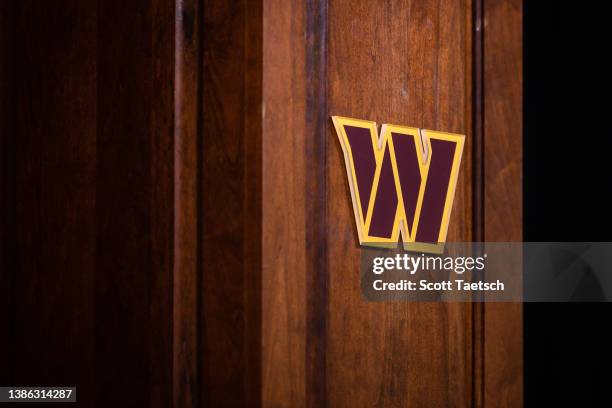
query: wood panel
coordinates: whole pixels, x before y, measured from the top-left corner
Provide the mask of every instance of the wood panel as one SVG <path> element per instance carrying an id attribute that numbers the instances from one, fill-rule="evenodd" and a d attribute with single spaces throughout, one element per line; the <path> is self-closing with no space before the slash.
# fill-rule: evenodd
<path id="1" fill-rule="evenodd" d="M 368 1 L 338 1 L 329 4 L 328 17 L 329 40 L 328 81 L 329 114 L 361 118 L 383 123 L 393 123 L 467 134 L 467 142 L 449 232 L 449 241 L 470 240 L 472 232 L 471 187 L 471 69 L 471 2 L 458 0 L 443 3 L 426 1 L 413 2 L 395 1 L 374 4 Z M 334 135 L 330 129 L 327 143 L 328 211 L 327 224 L 329 283 L 327 374 L 328 401 L 330 406 L 468 406 L 472 400 L 472 309 L 470 304 L 449 304 L 367 303 L 361 298 L 359 276 L 359 252 L 341 151 Z"/>
<path id="2" fill-rule="evenodd" d="M 173 179 L 174 1 L 132 2 L 107 1 L 99 3 L 66 0 L 47 4 L 33 1 L 10 1 L 10 26 L 14 29 L 13 36 L 3 37 L 3 67 L 5 58 L 12 60 L 12 73 L 2 70 L 2 83 L 12 85 L 8 91 L 3 87 L 4 101 L 10 101 L 12 108 L 3 110 L 3 147 L 2 176 L 3 197 L 15 210 L 3 206 L 3 220 L 14 217 L 2 240 L 3 293 L 12 295 L 8 333 L 12 360 L 0 370 L 8 385 L 77 385 L 79 402 L 86 406 L 120 406 L 167 407 L 172 405 L 173 348 L 172 329 Z M 8 287 L 4 287 L 4 276 L 10 276 Z"/>
<path id="3" fill-rule="evenodd" d="M 12 365 L 9 377 L 11 384 L 76 384 L 82 401 L 92 401 L 95 394 L 95 342 L 96 181 L 96 31 L 96 10 L 77 1 L 66 1 L 49 8 L 32 1 L 15 2 L 13 49 L 11 55 L 15 68 L 13 94 L 8 100 L 16 105 L 13 112 L 14 174 L 15 229 L 12 237 L 15 262 L 11 271 L 14 277 L 10 291 L 13 297 L 12 324 L 8 331 L 12 337 Z"/>
<path id="4" fill-rule="evenodd" d="M 199 298 L 202 271 L 201 266 L 201 224 L 200 209 L 202 197 L 199 182 L 201 175 L 199 161 L 202 155 L 201 130 L 201 75 L 200 68 L 201 58 L 200 45 L 201 15 L 198 0 L 177 0 L 175 10 L 174 103 L 174 222 L 172 307 L 173 331 L 173 407 L 197 407 L 201 397 L 199 379 L 201 364 L 199 342 L 202 317 Z"/>
<path id="5" fill-rule="evenodd" d="M 263 406 L 286 407 L 305 407 L 307 398 L 306 381 L 306 301 L 307 295 L 306 280 L 308 256 L 305 241 L 306 221 L 306 208 L 307 162 L 310 154 L 306 153 L 307 139 L 305 114 L 307 105 L 305 73 L 306 45 L 304 40 L 306 7 L 303 2 L 289 2 L 281 0 L 265 1 L 263 21 L 263 160 L 263 195 L 265 199 L 262 205 L 263 238 L 262 243 L 262 394 Z"/>
<path id="6" fill-rule="evenodd" d="M 491 209 L 504 201 L 505 207 L 520 200 L 520 179 L 510 178 L 506 184 L 513 192 L 502 194 L 490 185 L 507 163 L 520 163 L 520 144 L 505 156 L 488 159 L 495 154 L 495 139 L 489 114 L 486 135 L 491 144 L 484 150 L 484 87 L 488 89 L 504 61 L 486 48 L 481 21 L 485 9 L 482 3 L 456 2 L 438 8 L 437 4 L 396 2 L 375 6 L 370 3 L 307 2 L 304 9 L 291 3 L 268 2 L 264 8 L 264 194 L 271 199 L 264 201 L 263 376 L 264 404 L 284 406 L 443 404 L 485 406 L 499 402 L 493 395 L 503 389 L 510 407 L 520 402 L 521 371 L 514 356 L 492 352 L 504 344 L 499 335 L 491 336 L 491 316 L 498 316 L 504 323 L 517 314 L 495 313 L 509 308 L 495 305 L 419 304 L 371 305 L 361 301 L 357 280 L 350 272 L 358 270 L 358 252 L 340 151 L 326 118 L 336 114 L 465 133 L 468 137 L 449 239 L 457 241 L 490 237 L 494 227 L 484 225 L 492 220 Z M 493 94 L 489 89 L 487 103 L 518 88 L 516 78 L 506 75 Z M 513 332 L 504 331 L 505 339 L 516 345 L 522 331 L 512 321 Z M 501 21 L 515 9 L 496 11 L 495 18 Z M 504 126 L 511 117 L 499 117 L 493 127 Z M 297 205 L 304 195 L 300 182 L 306 190 L 306 210 Z M 299 244 L 300 228 L 304 229 L 306 247 Z M 303 374 L 301 353 L 304 347 L 307 355 Z M 515 116 L 518 106 L 515 99 L 509 108 Z M 498 34 L 487 34 L 487 41 L 495 41 Z M 515 22 L 507 29 L 520 34 Z M 394 361 L 391 357 L 396 353 L 406 357 Z M 302 397 L 302 380 L 305 384 L 307 397 Z M 316 244 L 328 246 L 322 250 L 313 249 Z M 305 91 L 306 107 L 299 98 Z M 321 129 L 327 134 L 320 145 Z M 516 38 L 509 52 L 516 52 Z M 300 293 L 305 280 L 306 297 Z M 479 30 L 472 32 L 474 18 Z M 515 367 L 506 373 L 503 365 Z M 445 356 L 431 361 L 431 356 Z"/>
<path id="7" fill-rule="evenodd" d="M 522 112 L 522 51 L 523 47 L 522 32 L 522 0 L 492 0 L 484 2 L 484 95 L 484 222 L 484 240 L 489 241 L 522 242 L 523 215 L 522 210 L 522 142 L 523 135 Z M 487 303 L 484 315 L 484 401 L 486 407 L 518 407 L 523 405 L 523 377 L 522 304 L 503 304 Z"/>
<path id="8" fill-rule="evenodd" d="M 327 264 L 326 209 L 326 151 L 328 124 L 326 63 L 327 1 L 285 2 L 272 0 L 264 2 L 263 95 L 263 195 L 263 304 L 263 373 L 263 405 L 268 406 L 305 406 L 318 407 L 327 405 L 326 390 Z"/>
<path id="9" fill-rule="evenodd" d="M 307 1 L 305 38 L 307 44 L 305 64 L 307 75 L 306 141 L 307 158 L 306 163 L 306 226 L 305 235 L 307 262 L 306 277 L 307 320 L 306 351 L 306 383 L 307 403 L 309 407 L 328 406 L 327 373 L 327 355 L 329 291 L 328 246 L 327 224 L 328 216 L 327 187 L 327 143 L 329 121 L 328 100 L 328 7 L 328 0 Z"/>
<path id="10" fill-rule="evenodd" d="M 202 52 L 202 77 L 203 85 L 201 131 L 203 156 L 200 185 L 202 190 L 202 281 L 200 286 L 202 303 L 202 353 L 201 357 L 202 377 L 202 403 L 207 406 L 261 406 L 261 249 L 262 245 L 261 156 L 262 97 L 261 93 L 262 71 L 262 2 L 217 0 L 205 2 L 203 11 Z"/>
<path id="11" fill-rule="evenodd" d="M 171 309 L 172 259 L 173 187 L 173 127 L 173 2 L 126 2 L 112 0 L 101 3 L 97 9 L 97 22 L 96 175 L 95 329 L 96 337 L 96 402 L 102 406 L 120 405 L 170 406 L 172 377 L 171 364 L 172 331 Z M 141 391 L 129 394 L 115 387 L 114 392 L 104 389 L 103 384 L 132 384 Z"/>

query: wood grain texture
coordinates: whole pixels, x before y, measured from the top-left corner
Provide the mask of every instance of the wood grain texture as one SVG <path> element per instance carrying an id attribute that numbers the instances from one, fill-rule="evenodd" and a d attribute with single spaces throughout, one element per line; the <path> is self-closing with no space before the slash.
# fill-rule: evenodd
<path id="1" fill-rule="evenodd" d="M 96 3 L 65 0 L 51 4 L 29 1 L 11 1 L 14 12 L 12 23 L 16 34 L 11 38 L 10 57 L 14 64 L 13 87 L 8 98 L 15 107 L 3 125 L 3 142 L 9 140 L 15 150 L 1 152 L 13 158 L 2 162 L 2 173 L 15 175 L 11 200 L 15 207 L 10 274 L 15 277 L 10 288 L 14 298 L 10 331 L 13 363 L 1 368 L 9 384 L 77 385 L 79 401 L 85 406 L 122 406 L 167 407 L 172 405 L 172 345 L 173 161 L 174 1 L 132 2 L 107 1 Z M 3 84 L 7 77 L 3 69 Z"/>
<path id="2" fill-rule="evenodd" d="M 484 6 L 484 137 L 485 193 L 484 197 L 485 227 L 484 235 L 486 241 L 522 241 L 522 62 L 522 2 L 518 0 L 486 0 Z M 523 389 L 522 304 L 499 304 L 487 303 L 485 311 L 484 386 L 484 401 L 486 407 L 520 407 L 523 403 Z"/>
<path id="3" fill-rule="evenodd" d="M 522 241 L 522 49 L 522 2 L 517 0 L 485 1 L 484 30 L 485 37 L 484 70 L 484 101 L 485 149 L 484 153 L 485 165 L 485 207 L 486 214 L 485 231 L 487 240 L 498 241 Z"/>
<path id="4" fill-rule="evenodd" d="M 473 157 L 472 186 L 472 241 L 481 243 L 484 239 L 484 150 L 484 89 L 484 41 L 483 28 L 484 0 L 473 0 L 472 9 L 472 109 L 472 126 L 473 134 L 472 153 Z M 472 353 L 473 401 L 471 405 L 475 408 L 480 408 L 484 406 L 484 348 L 485 320 L 484 316 L 485 306 L 484 302 L 475 302 L 472 306 L 472 336 L 473 340 Z"/>
<path id="5" fill-rule="evenodd" d="M 327 172 L 327 142 L 329 121 L 328 102 L 328 0 L 313 0 L 306 3 L 306 57 L 307 84 L 306 99 L 307 103 L 306 116 L 306 184 L 306 217 L 305 236 L 307 261 L 306 266 L 307 331 L 306 340 L 306 402 L 308 407 L 319 407 L 328 405 L 327 383 L 328 377 L 327 363 L 329 290 L 328 246 L 330 238 L 327 234 L 328 223 Z"/>
<path id="6" fill-rule="evenodd" d="M 203 264 L 201 289 L 202 307 L 202 403 L 206 406 L 261 406 L 261 250 L 262 246 L 261 223 L 261 152 L 262 101 L 261 88 L 262 2 L 205 1 L 203 13 L 203 84 L 202 123 L 203 152 L 201 188 L 202 192 Z"/>
<path id="7" fill-rule="evenodd" d="M 173 407 L 198 407 L 201 386 L 198 382 L 201 369 L 198 344 L 201 319 L 199 297 L 201 271 L 201 217 L 199 212 L 201 203 L 200 174 L 199 158 L 201 157 L 201 75 L 200 66 L 201 60 L 200 45 L 201 15 L 198 0 L 177 0 L 175 8 L 174 133 L 174 209 L 173 282 L 172 290 L 173 302 Z"/>
<path id="8" fill-rule="evenodd" d="M 168 288 L 172 286 L 173 188 L 173 126 L 173 64 L 174 56 L 173 3 L 139 1 L 126 3 L 118 0 L 102 2 L 97 8 L 97 91 L 96 106 L 97 122 L 96 145 L 96 275 L 95 283 L 96 377 L 96 402 L 102 406 L 111 406 L 120 404 L 159 407 L 171 405 L 172 363 L 172 295 Z M 102 384 L 132 384 L 141 391 L 126 395 L 120 388 L 105 389 Z M 159 21 L 158 14 L 165 18 Z"/>
<path id="9" fill-rule="evenodd" d="M 245 182 L 243 202 L 244 208 L 244 266 L 246 319 L 245 332 L 246 343 L 245 348 L 245 398 L 247 406 L 256 408 L 262 405 L 262 357 L 261 353 L 262 325 L 262 204 L 262 77 L 262 44 L 263 3 L 246 1 L 245 8 L 246 15 L 245 32 L 245 67 L 244 112 L 244 159 L 245 167 L 244 172 Z"/>
<path id="10" fill-rule="evenodd" d="M 329 38 L 328 77 L 329 114 L 361 118 L 383 123 L 394 123 L 466 134 L 467 140 L 449 232 L 449 241 L 471 240 L 471 184 L 471 70 L 471 5 L 469 1 L 432 2 L 426 1 L 411 2 L 395 1 L 377 4 L 365 1 L 337 1 L 329 4 L 328 17 Z M 472 309 L 470 304 L 367 304 L 361 297 L 358 275 L 360 259 L 341 150 L 330 128 L 328 139 L 328 218 L 329 308 L 327 360 L 328 374 L 328 402 L 330 406 L 468 406 L 472 400 Z"/>
<path id="11" fill-rule="evenodd" d="M 306 104 L 306 69 L 305 65 L 306 45 L 303 39 L 305 27 L 303 3 L 274 0 L 264 2 L 263 31 L 263 170 L 262 237 L 262 402 L 265 407 L 304 407 L 306 403 L 306 296 L 307 252 L 305 242 L 305 231 L 307 227 L 306 201 L 307 163 L 310 156 L 305 152 L 307 141 L 305 114 Z"/>
<path id="12" fill-rule="evenodd" d="M 64 1 L 53 6 L 31 1 L 13 2 L 15 9 L 14 22 L 16 31 L 11 54 L 15 66 L 13 95 L 8 99 L 14 105 L 12 142 L 14 146 L 13 156 L 15 219 L 13 281 L 11 289 L 14 301 L 12 308 L 13 324 L 8 331 L 12 337 L 12 365 L 9 375 L 11 384 L 76 384 L 83 402 L 92 401 L 95 394 L 95 337 L 96 187 L 96 31 L 97 25 L 95 9 L 78 1 Z"/>

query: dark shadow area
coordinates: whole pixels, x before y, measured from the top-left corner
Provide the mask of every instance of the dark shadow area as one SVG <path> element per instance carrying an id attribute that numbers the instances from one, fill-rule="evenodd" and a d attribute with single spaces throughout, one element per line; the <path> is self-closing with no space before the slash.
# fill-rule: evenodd
<path id="1" fill-rule="evenodd" d="M 612 28 L 605 2 L 525 1 L 524 8 L 524 110 L 524 240 L 529 241 L 612 241 L 612 102 L 612 64 L 610 56 Z M 612 306 L 608 303 L 590 303 L 546 304 L 533 303 L 524 305 L 525 407 L 559 406 L 612 407 L 612 396 L 609 387 L 612 382 Z M 594 283 L 587 280 L 583 284 L 587 290 Z"/>

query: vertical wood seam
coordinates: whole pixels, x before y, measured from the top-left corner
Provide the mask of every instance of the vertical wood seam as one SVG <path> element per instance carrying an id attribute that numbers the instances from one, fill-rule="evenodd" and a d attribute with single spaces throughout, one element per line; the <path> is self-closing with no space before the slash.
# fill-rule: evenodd
<path id="1" fill-rule="evenodd" d="M 245 324 L 244 363 L 247 371 L 243 377 L 246 407 L 262 407 L 262 351 L 261 347 L 262 331 L 262 176 L 262 142 L 263 120 L 262 116 L 263 54 L 263 1 L 245 1 L 243 5 L 245 18 L 244 25 L 244 53 L 243 57 L 244 69 L 242 73 L 244 84 L 242 90 L 245 113 L 242 117 L 242 140 L 244 163 L 244 184 L 243 209 L 245 216 L 242 241 L 244 258 L 243 269 L 244 287 L 243 291 Z"/>
<path id="2" fill-rule="evenodd" d="M 329 124 L 327 114 L 327 0 L 308 0 L 306 7 L 306 99 L 305 125 L 306 133 L 306 156 L 314 159 L 306 162 L 306 221 L 305 230 L 307 267 L 306 268 L 306 380 L 306 407 L 327 407 L 326 343 L 327 339 L 328 280 L 327 245 L 327 196 L 327 137 Z"/>
<path id="3" fill-rule="evenodd" d="M 196 386 L 194 407 L 200 407 L 204 405 L 204 399 L 202 381 L 204 377 L 204 349 L 202 343 L 204 339 L 205 315 L 203 305 L 204 261 L 203 257 L 204 227 L 204 218 L 203 213 L 204 205 L 203 188 L 202 184 L 203 176 L 204 132 L 204 118 L 203 114 L 204 96 L 204 57 L 203 46 L 205 25 L 204 20 L 204 0 L 195 0 L 197 5 L 196 20 L 198 25 L 197 34 L 197 65 L 196 69 L 198 85 L 197 89 L 196 116 L 196 122 L 198 157 L 196 173 L 197 181 L 196 185 L 197 193 L 196 197 L 197 205 L 197 242 L 196 275 L 196 343 Z"/>
<path id="4" fill-rule="evenodd" d="M 199 109 L 201 97 L 199 34 L 200 16 L 198 5 L 199 0 L 176 0 L 175 7 L 174 138 L 174 172 L 173 263 L 172 312 L 173 337 L 172 341 L 173 369 L 173 407 L 197 406 L 199 400 L 198 387 L 200 375 L 200 362 L 198 346 L 199 332 L 201 320 L 200 294 L 201 236 L 201 199 L 199 155 L 201 150 L 200 113 Z"/>
<path id="5" fill-rule="evenodd" d="M 484 50 L 484 9 L 483 0 L 473 0 L 473 19 L 472 23 L 473 29 L 473 89 L 472 93 L 473 119 L 473 186 L 472 190 L 473 198 L 472 230 L 473 242 L 482 242 L 484 238 L 484 159 L 483 155 L 484 149 L 484 60 L 483 56 Z M 474 302 L 472 316 L 472 366 L 473 376 L 472 380 L 473 394 L 472 404 L 474 408 L 484 407 L 484 323 L 485 305 L 481 302 Z"/>

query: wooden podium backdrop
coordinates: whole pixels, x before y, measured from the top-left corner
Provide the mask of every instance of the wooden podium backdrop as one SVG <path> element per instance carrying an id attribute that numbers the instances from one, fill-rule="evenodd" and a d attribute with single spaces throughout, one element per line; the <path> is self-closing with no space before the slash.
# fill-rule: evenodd
<path id="1" fill-rule="evenodd" d="M 520 0 L 306 0 L 210 0 L 59 1 L 11 0 L 2 2 L 1 238 L 0 311 L 0 378 L 2 385 L 77 385 L 81 406 L 194 407 L 325 407 L 517 407 L 522 405 L 522 321 L 520 304 L 365 303 L 359 291 L 359 251 L 341 150 L 329 118 L 338 115 L 466 134 L 466 145 L 449 232 L 449 241 L 484 240 L 521 240 L 522 84 L 522 4 Z"/>

